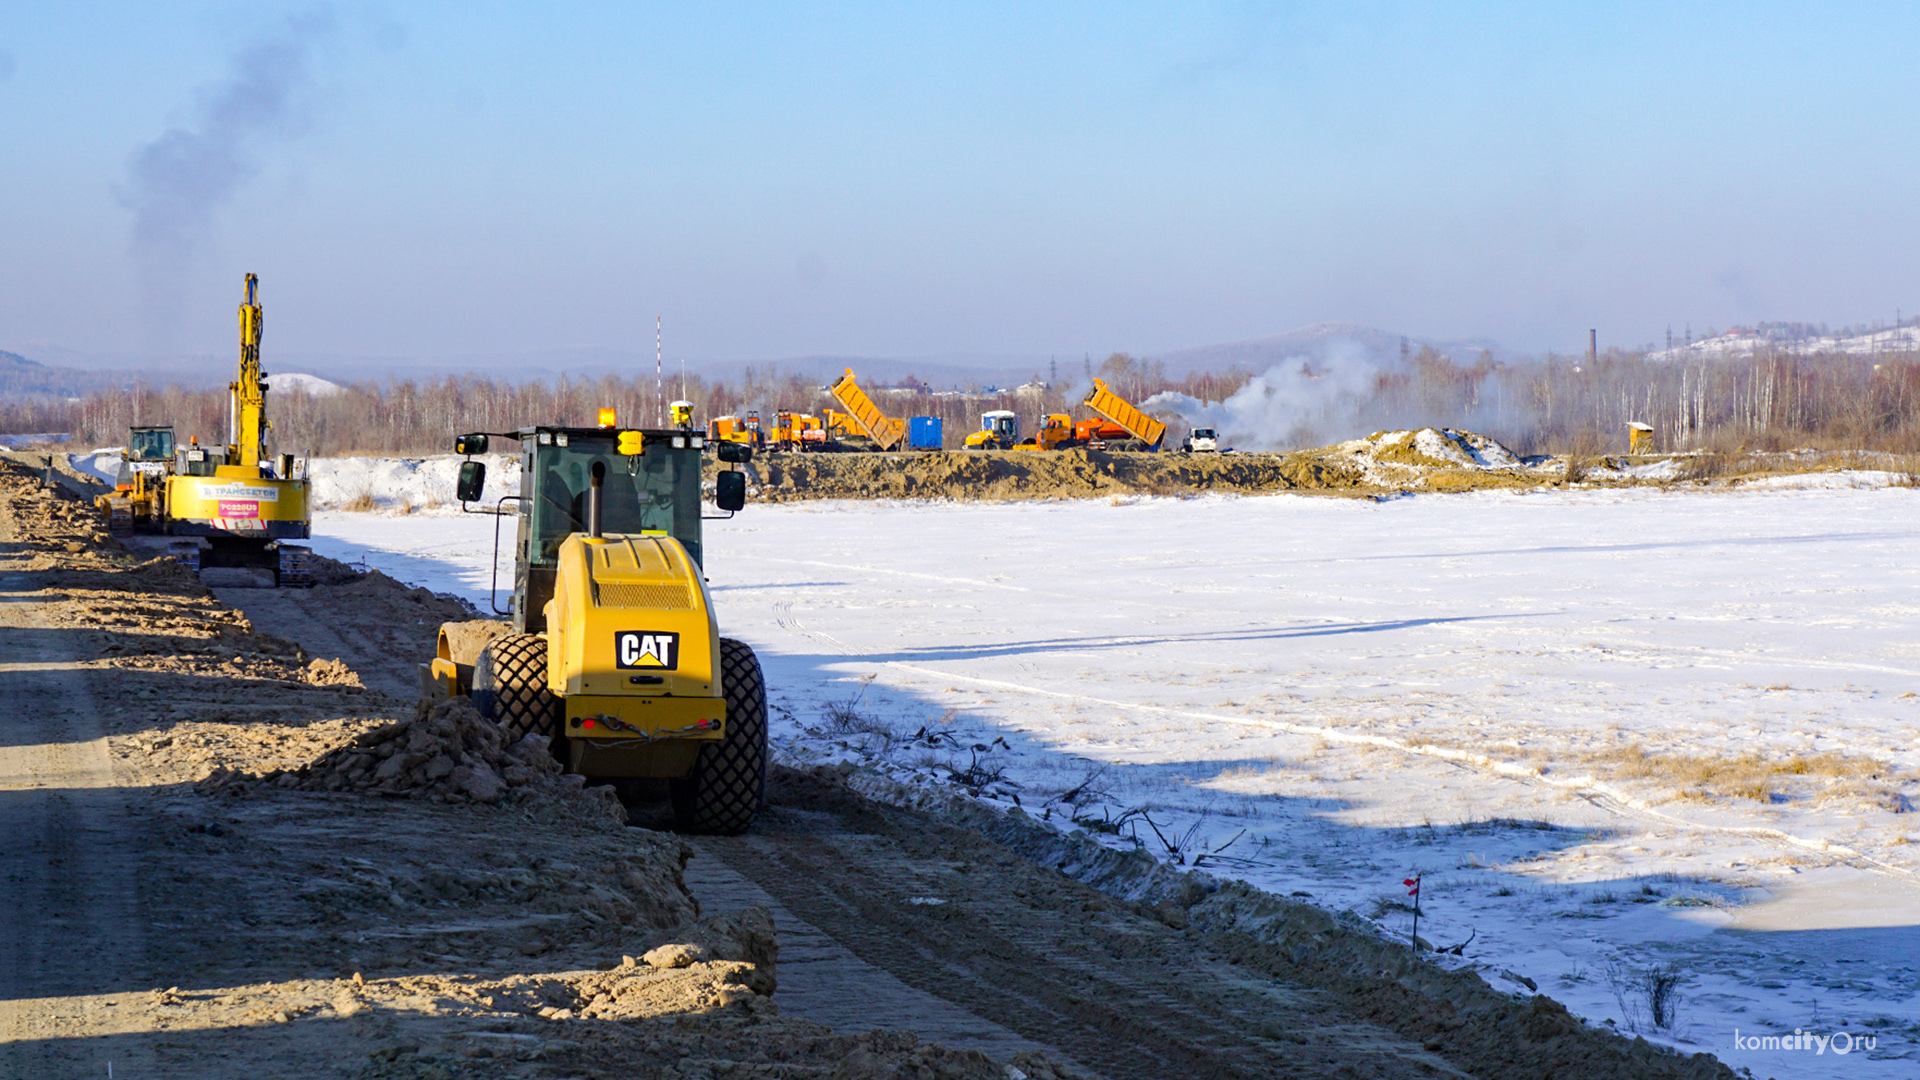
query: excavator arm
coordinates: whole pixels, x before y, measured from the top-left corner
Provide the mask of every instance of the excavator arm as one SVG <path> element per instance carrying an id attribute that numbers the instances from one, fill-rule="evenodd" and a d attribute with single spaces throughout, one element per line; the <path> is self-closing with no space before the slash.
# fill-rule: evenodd
<path id="1" fill-rule="evenodd" d="M 245 280 L 245 299 L 239 310 L 241 348 L 238 380 L 231 384 L 230 420 L 234 441 L 228 448 L 228 462 L 256 468 L 265 456 L 265 439 L 267 428 L 264 412 L 266 386 L 261 371 L 259 350 L 263 324 L 263 312 L 257 297 L 257 275 L 248 273 Z"/>

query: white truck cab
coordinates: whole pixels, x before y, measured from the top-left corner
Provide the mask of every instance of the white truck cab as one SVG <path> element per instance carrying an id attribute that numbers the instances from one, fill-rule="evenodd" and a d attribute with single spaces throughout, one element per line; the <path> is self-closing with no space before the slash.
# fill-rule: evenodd
<path id="1" fill-rule="evenodd" d="M 1219 447 L 1215 429 L 1209 428 L 1193 428 L 1184 441 L 1182 449 L 1188 452 L 1217 452 Z"/>

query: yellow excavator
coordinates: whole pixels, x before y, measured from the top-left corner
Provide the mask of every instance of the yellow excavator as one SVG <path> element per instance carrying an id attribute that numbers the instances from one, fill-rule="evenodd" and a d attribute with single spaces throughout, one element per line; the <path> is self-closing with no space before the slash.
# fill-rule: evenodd
<path id="1" fill-rule="evenodd" d="M 465 694 L 513 740 L 537 734 L 568 771 L 618 785 L 665 780 L 678 824 L 690 831 L 733 834 L 747 830 L 764 803 L 767 756 L 767 705 L 760 664 L 749 645 L 721 635 L 702 568 L 702 455 L 706 435 L 689 427 L 620 430 L 608 408 L 597 427 L 532 426 L 505 433 L 470 433 L 455 438 L 456 453 L 484 455 L 495 438 L 520 444 L 520 490 L 494 504 L 496 532 L 505 516 L 518 519 L 513 594 L 506 621 L 450 623 L 441 628 L 435 659 L 422 667 L 423 689 L 431 698 Z M 726 468 L 715 476 L 714 505 L 728 517 L 744 505 L 746 474 L 732 467 L 752 459 L 752 447 L 726 440 L 715 447 Z M 486 465 L 469 457 L 461 466 L 456 489 L 464 510 L 482 498 Z"/>
<path id="2" fill-rule="evenodd" d="M 267 454 L 265 402 L 269 387 L 259 359 L 264 316 L 257 296 L 257 275 L 246 274 L 244 302 L 239 308 L 240 352 L 238 379 L 230 385 L 230 442 L 222 447 L 200 446 L 196 437 L 187 447 L 174 447 L 175 469 L 166 477 L 162 513 L 163 531 L 173 536 L 197 538 L 197 567 L 208 584 L 295 586 L 312 584 L 309 548 L 285 542 L 310 537 L 309 480 L 295 474 L 292 453 L 273 459 Z"/>

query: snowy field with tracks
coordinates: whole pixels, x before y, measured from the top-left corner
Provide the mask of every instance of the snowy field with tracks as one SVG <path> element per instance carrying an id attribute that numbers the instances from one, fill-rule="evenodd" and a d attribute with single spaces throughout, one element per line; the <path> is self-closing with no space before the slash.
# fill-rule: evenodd
<path id="1" fill-rule="evenodd" d="M 1363 915 L 1403 938 L 1411 927 L 1404 878 L 1422 876 L 1420 936 L 1507 990 L 1549 993 L 1583 1016 L 1770 1076 L 1910 1077 L 1920 1063 L 1920 818 L 1920 747 L 1920 491 L 1831 475 L 1739 490 L 1536 491 L 1374 500 L 1294 496 L 984 504 L 822 503 L 757 506 L 707 528 L 707 571 L 724 633 L 752 643 L 767 669 L 779 756 L 790 763 L 851 761 L 908 784 L 946 786 L 1181 863 Z M 441 513 L 316 515 L 316 550 L 488 606 L 494 519 Z M 1797 1049 L 1748 1049 L 1749 1040 L 1798 1032 Z M 1660 1025 L 1647 986 L 1675 978 Z M 502 603 L 511 583 L 512 522 L 503 530 Z"/>

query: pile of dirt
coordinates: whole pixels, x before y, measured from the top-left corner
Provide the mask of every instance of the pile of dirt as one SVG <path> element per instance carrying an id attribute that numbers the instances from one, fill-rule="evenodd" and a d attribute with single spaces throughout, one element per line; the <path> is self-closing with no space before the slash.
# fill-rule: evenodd
<path id="1" fill-rule="evenodd" d="M 498 803 L 520 793 L 580 788 L 579 777 L 565 777 L 544 736 L 531 735 L 509 744 L 499 725 L 481 716 L 468 698 L 459 697 L 437 702 L 420 701 L 411 720 L 391 723 L 362 733 L 299 768 L 258 775 L 220 770 L 198 784 L 199 791 L 210 794 L 259 783 L 315 791 L 364 791 L 386 796 L 423 798 L 438 802 Z M 626 815 L 609 788 L 600 788 L 587 795 L 624 823 Z"/>
<path id="2" fill-rule="evenodd" d="M 1140 494 L 1178 494 L 1217 491 L 1256 493 L 1302 490 L 1335 491 L 1357 487 L 1364 478 L 1349 464 L 1305 454 L 1190 455 L 1175 453 L 1131 453 L 1078 449 L 1052 452 L 990 451 L 869 454 L 784 454 L 759 456 L 749 467 L 749 494 L 762 501 L 849 498 L 894 498 L 1004 501 Z"/>
<path id="3" fill-rule="evenodd" d="M 1218 492 L 1253 494 L 1288 492 L 1359 494 L 1404 490 L 1455 491 L 1471 488 L 1552 484 L 1564 481 L 1564 465 L 1542 460 L 1530 464 L 1493 439 L 1467 430 L 1427 428 L 1385 432 L 1327 447 L 1283 453 L 1139 453 L 1078 449 L 1063 451 L 962 451 L 927 453 L 766 454 L 749 464 L 749 494 L 761 501 L 892 498 L 1003 501 L 1132 495 L 1184 495 Z"/>

